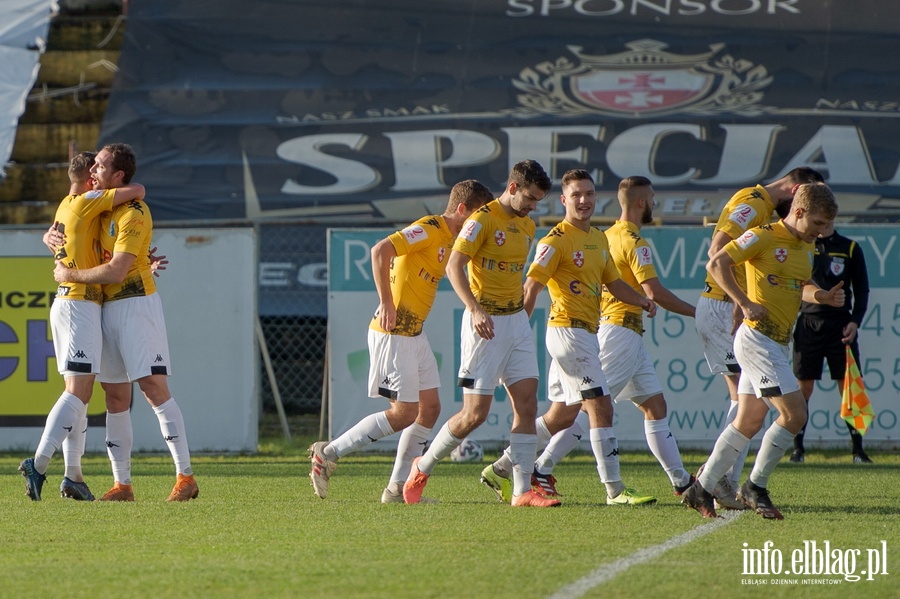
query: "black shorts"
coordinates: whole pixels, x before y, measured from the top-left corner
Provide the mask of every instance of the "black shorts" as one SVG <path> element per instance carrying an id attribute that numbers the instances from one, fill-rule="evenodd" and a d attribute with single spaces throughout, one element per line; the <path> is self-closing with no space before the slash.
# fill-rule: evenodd
<path id="1" fill-rule="evenodd" d="M 843 380 L 846 366 L 846 354 L 845 345 L 842 341 L 843 329 L 850 319 L 801 314 L 798 319 L 793 338 L 793 371 L 798 380 L 821 380 L 823 370 L 823 360 L 827 360 L 830 374 L 832 380 Z M 849 345 L 858 364 L 860 359 L 857 339 Z"/>

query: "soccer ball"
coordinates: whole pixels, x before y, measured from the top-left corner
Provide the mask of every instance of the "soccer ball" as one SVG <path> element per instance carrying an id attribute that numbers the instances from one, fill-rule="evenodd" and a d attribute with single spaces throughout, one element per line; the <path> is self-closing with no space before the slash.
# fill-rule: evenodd
<path id="1" fill-rule="evenodd" d="M 453 449 L 450 455 L 452 462 L 456 463 L 473 462 L 482 462 L 484 455 L 483 448 L 476 441 L 466 438 L 460 445 Z"/>

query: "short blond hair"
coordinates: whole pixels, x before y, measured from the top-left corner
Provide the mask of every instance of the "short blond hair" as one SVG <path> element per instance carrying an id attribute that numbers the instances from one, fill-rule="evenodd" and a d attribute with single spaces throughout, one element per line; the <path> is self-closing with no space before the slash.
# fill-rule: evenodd
<path id="1" fill-rule="evenodd" d="M 792 204 L 792 208 L 801 208 L 812 214 L 820 214 L 830 219 L 834 219 L 837 215 L 838 211 L 838 205 L 834 195 L 829 186 L 823 183 L 808 183 L 799 186 L 794 196 Z"/>

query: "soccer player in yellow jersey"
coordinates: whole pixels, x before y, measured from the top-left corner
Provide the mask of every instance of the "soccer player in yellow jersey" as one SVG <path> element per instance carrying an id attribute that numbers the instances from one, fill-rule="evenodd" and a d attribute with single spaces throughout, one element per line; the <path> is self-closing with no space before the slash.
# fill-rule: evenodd
<path id="1" fill-rule="evenodd" d="M 417 503 L 436 463 L 445 457 L 487 418 L 496 386 L 503 383 L 510 398 L 513 412 L 510 440 L 514 479 L 512 506 L 559 506 L 559 501 L 548 499 L 531 490 L 531 479 L 537 443 L 535 428 L 538 374 L 534 338 L 524 306 L 523 274 L 536 226 L 528 215 L 549 192 L 553 184 L 541 165 L 530 159 L 513 165 L 504 193 L 500 197 L 477 211 L 467 220 L 454 244 L 447 267 L 447 277 L 466 308 L 461 324 L 461 363 L 459 371 L 459 386 L 463 387 L 463 408 L 441 428 L 431 446 L 421 458 L 416 460 L 404 488 L 404 497 L 407 503 Z"/>
<path id="2" fill-rule="evenodd" d="M 176 483 L 167 501 L 185 501 L 197 497 L 199 490 L 193 475 L 183 415 L 167 384 L 171 369 L 163 309 L 150 266 L 149 252 L 152 236 L 152 217 L 146 204 L 141 201 L 131 201 L 104 215 L 101 220 L 100 241 L 105 263 L 90 269 L 70 269 L 59 263 L 55 272 L 56 278 L 103 284 L 104 303 L 102 312 L 103 332 L 103 364 L 99 378 L 106 394 L 107 414 L 107 445 L 115 481 L 114 486 L 100 499 L 104 501 L 134 501 L 131 477 L 130 456 L 133 440 L 130 412 L 132 381 L 136 382 L 153 409 L 176 467 Z M 116 187 L 128 185 L 136 170 L 136 159 L 130 145 L 117 143 L 107 145 L 98 153 L 91 171 L 95 187 Z"/>
<path id="3" fill-rule="evenodd" d="M 825 184 L 803 184 L 796 192 L 789 213 L 781 222 L 752 229 L 728 244 L 712 257 L 707 268 L 719 285 L 742 311 L 744 319 L 735 336 L 735 353 L 742 370 L 738 390 L 739 410 L 735 419 L 720 435 L 702 473 L 683 497 L 684 504 L 696 509 L 705 517 L 716 517 L 710 492 L 761 428 L 771 406 L 779 412 L 778 418 L 765 432 L 751 473 L 738 492 L 737 498 L 766 519 L 784 519 L 781 513 L 772 503 L 767 490 L 769 477 L 807 420 L 807 406 L 789 362 L 788 345 L 801 301 L 842 307 L 845 297 L 841 282 L 828 291 L 820 289 L 811 279 L 815 239 L 833 222 L 837 212 L 837 204 L 830 189 Z M 747 285 L 746 292 L 738 283 L 732 268 L 746 263 Z"/>
<path id="4" fill-rule="evenodd" d="M 775 212 L 785 212 L 800 184 L 823 182 L 822 174 L 808 167 L 800 167 L 791 170 L 783 177 L 766 185 L 759 185 L 742 189 L 735 193 L 722 209 L 712 236 L 708 256 L 712 257 L 727 243 L 739 237 L 749 229 L 770 223 Z M 737 412 L 737 386 L 740 369 L 733 352 L 733 337 L 740 320 L 740 316 L 730 298 L 721 288 L 711 274 L 707 273 L 704 289 L 697 304 L 696 329 L 709 367 L 713 375 L 722 374 L 731 400 L 724 425 L 728 426 L 733 420 Z M 715 493 L 717 499 L 723 507 L 739 510 L 742 506 L 734 497 L 746 454 L 737 460 L 733 469 L 721 481 Z M 745 277 L 743 269 L 734 272 L 738 283 L 745 288 Z"/>
<path id="5" fill-rule="evenodd" d="M 310 447 L 311 472 L 310 477 L 315 494 L 323 499 L 327 496 L 329 480 L 339 459 L 397 431 L 402 430 L 393 471 L 381 498 L 382 503 L 403 503 L 402 487 L 410 472 L 413 459 L 422 454 L 440 412 L 438 388 L 440 384 L 436 362 L 423 325 L 432 307 L 439 282 L 444 276 L 454 239 L 471 213 L 493 199 L 490 190 L 478 181 L 466 180 L 456 184 L 451 190 L 447 207 L 443 215 L 426 216 L 382 240 L 371 249 L 372 268 L 379 304 L 368 330 L 370 397 L 385 398 L 391 402 L 387 410 L 369 415 L 332 442 L 314 442 Z"/>
<path id="6" fill-rule="evenodd" d="M 531 315 L 539 292 L 546 286 L 552 299 L 545 344 L 552 359 L 549 371 L 548 389 L 551 407 L 536 423 L 539 445 L 546 445 L 554 434 L 571 426 L 582 409 L 589 415 L 591 444 L 602 480 L 607 480 L 607 462 L 613 461 L 618 469 L 618 456 L 604 456 L 599 441 L 599 429 L 612 426 L 613 407 L 607 383 L 600 360 L 597 333 L 603 287 L 620 300 L 645 310 L 652 318 L 656 310 L 655 303 L 637 292 L 621 279 L 604 233 L 590 225 L 596 202 L 595 184 L 588 171 L 579 169 L 566 172 L 561 179 L 562 194 L 560 199 L 565 209 L 565 219 L 539 242 L 525 282 L 525 309 Z M 509 501 L 511 460 L 508 449 L 498 460 L 483 470 L 481 481 L 496 492 L 502 501 Z M 558 496 L 553 476 L 542 473 L 536 465 L 532 477 L 532 490 L 549 497 Z"/>
<path id="7" fill-rule="evenodd" d="M 65 442 L 65 453 L 83 453 L 84 441 L 66 442 L 70 434 L 82 434 L 86 424 L 86 413 L 96 375 L 100 370 L 102 345 L 101 316 L 102 291 L 99 284 L 80 282 L 68 278 L 61 281 L 50 312 L 51 327 L 58 368 L 65 381 L 65 390 L 49 413 L 42 436 L 34 457 L 23 461 L 19 468 L 26 480 L 26 492 L 32 500 L 40 500 L 46 471 L 53 453 Z M 54 228 L 65 235 L 65 241 L 55 252 L 57 262 L 73 268 L 88 268 L 101 264 L 97 243 L 100 215 L 129 200 L 144 198 L 144 187 L 136 183 L 116 189 L 92 188 L 90 171 L 95 154 L 83 151 L 72 158 L 69 168 L 70 190 L 57 209 Z M 61 488 L 62 496 L 92 501 L 93 497 L 84 481 L 79 465 L 68 466 Z"/>

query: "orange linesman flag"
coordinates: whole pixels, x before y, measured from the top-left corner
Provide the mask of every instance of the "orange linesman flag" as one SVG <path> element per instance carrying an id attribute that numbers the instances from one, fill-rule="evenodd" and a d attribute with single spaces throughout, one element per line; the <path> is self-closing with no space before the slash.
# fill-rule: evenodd
<path id="1" fill-rule="evenodd" d="M 847 363 L 844 380 L 840 415 L 847 423 L 855 428 L 861 435 L 865 435 L 874 417 L 874 411 L 867 394 L 862 377 L 855 359 L 849 345 L 846 348 Z"/>

